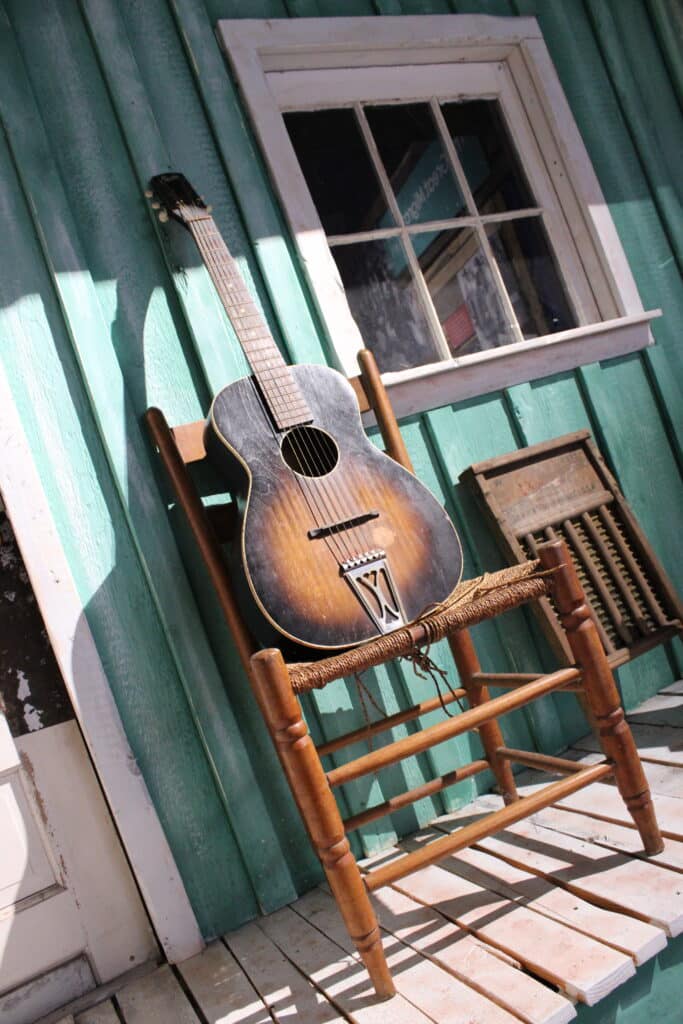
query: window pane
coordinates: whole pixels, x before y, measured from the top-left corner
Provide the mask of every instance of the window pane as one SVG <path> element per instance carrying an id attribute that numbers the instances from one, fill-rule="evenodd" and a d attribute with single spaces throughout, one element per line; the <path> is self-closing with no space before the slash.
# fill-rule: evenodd
<path id="1" fill-rule="evenodd" d="M 365 107 L 365 113 L 406 225 L 451 217 L 466 213 L 465 202 L 436 129 L 429 106 L 425 103 Z"/>
<path id="2" fill-rule="evenodd" d="M 341 275 L 347 300 L 365 343 L 374 353 L 381 371 L 397 370 L 439 360 L 442 356 L 434 340 L 401 242 L 395 238 L 370 242 L 335 246 L 332 251 Z"/>
<path id="3" fill-rule="evenodd" d="M 478 210 L 482 213 L 534 207 L 536 204 L 514 149 L 498 104 L 495 100 L 444 103 L 441 108 Z"/>
<path id="4" fill-rule="evenodd" d="M 524 337 L 531 338 L 572 328 L 576 323 L 551 254 L 541 218 L 525 218 L 486 227 L 493 251 Z"/>
<path id="5" fill-rule="evenodd" d="M 469 228 L 412 236 L 421 267 L 451 353 L 459 355 L 509 344 L 516 340 L 492 274 L 475 232 Z"/>
<path id="6" fill-rule="evenodd" d="M 353 110 L 341 107 L 337 109 L 288 113 L 284 115 L 285 124 L 326 235 L 345 234 L 393 224 Z"/>

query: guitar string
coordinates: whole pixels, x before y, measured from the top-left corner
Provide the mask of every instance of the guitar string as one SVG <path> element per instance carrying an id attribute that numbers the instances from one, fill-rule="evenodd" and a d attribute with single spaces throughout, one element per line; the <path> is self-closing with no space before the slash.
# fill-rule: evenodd
<path id="1" fill-rule="evenodd" d="M 330 503 L 340 509 L 339 514 L 332 518 L 341 523 L 363 513 L 356 510 L 347 513 L 341 510 L 348 507 L 348 498 L 351 497 L 351 504 L 355 505 L 353 497 L 338 487 L 335 495 L 336 478 L 327 478 L 334 468 L 335 464 L 331 456 L 323 447 L 318 437 L 314 435 L 312 442 L 315 450 L 311 448 L 310 439 L 307 431 L 303 431 L 303 445 L 311 461 L 312 465 L 325 470 L 325 479 L 315 478 L 318 482 L 311 481 L 310 487 L 326 490 L 329 495 Z M 362 550 L 369 551 L 374 545 L 373 539 L 361 523 L 359 527 L 353 528 L 357 531 L 353 538 L 347 533 L 347 557 L 359 553 L 358 542 Z M 219 246 L 217 254 L 225 256 L 227 250 L 220 235 L 212 226 Z M 289 436 L 300 452 L 298 433 L 294 432 Z M 237 277 L 238 286 L 244 287 L 241 277 Z M 253 306 L 252 298 L 247 295 L 247 301 Z M 255 314 L 260 317 L 259 311 L 255 309 Z M 340 501 L 334 501 L 337 496 Z M 376 486 L 373 490 L 377 493 Z"/>
<path id="2" fill-rule="evenodd" d="M 227 285 L 229 289 L 233 288 L 236 281 L 239 287 L 241 280 L 225 273 L 221 263 L 214 258 L 214 250 L 208 243 L 203 222 L 195 225 L 197 235 L 196 239 L 209 269 L 213 271 L 214 283 Z M 321 526 L 319 506 L 314 509 L 311 505 L 312 495 L 307 495 L 297 476 L 297 478 L 302 494 L 317 525 Z M 269 417 L 266 412 L 266 420 L 273 435 L 277 440 L 277 433 L 273 428 Z M 328 543 L 328 549 L 338 563 L 340 553 L 335 553 Z M 255 391 L 262 403 L 263 399 L 256 386 L 255 380 L 253 380 Z M 220 250 L 215 250 L 217 255 L 226 256 Z M 236 333 L 244 349 L 244 347 L 237 328 Z M 245 350 L 245 357 L 249 360 L 248 354 Z M 227 302 L 232 307 L 232 301 Z M 343 551 L 340 555 L 343 559 Z"/>
<path id="3" fill-rule="evenodd" d="M 317 452 L 312 450 L 309 443 L 309 436 L 307 431 L 302 431 L 306 454 L 310 456 L 311 462 L 306 457 L 305 464 L 307 469 L 316 468 L 325 470 L 325 475 L 321 477 L 313 476 L 309 485 L 309 490 L 320 489 L 328 492 L 327 496 L 333 508 L 340 508 L 339 513 L 335 512 L 331 518 L 331 522 L 342 522 L 363 513 L 353 512 L 348 514 L 342 511 L 346 503 L 343 490 L 337 487 L 337 492 L 342 504 L 338 506 L 334 499 L 334 485 L 336 481 L 327 479 L 333 470 L 335 465 L 328 452 L 327 453 L 318 439 L 314 434 L 314 442 L 317 447 Z M 217 255 L 232 261 L 229 251 L 223 240 L 212 221 L 207 219 L 199 222 L 206 242 L 212 256 Z M 360 527 L 356 527 L 357 532 L 353 540 L 349 534 L 344 538 L 346 542 L 346 559 L 358 553 L 358 547 L 354 547 L 354 541 L 357 537 L 367 552 L 373 545 L 373 540 L 362 523 Z M 240 275 L 224 274 L 225 267 L 218 260 L 212 259 L 214 267 L 223 282 L 228 281 L 232 287 L 236 281 L 238 287 L 244 287 Z M 289 433 L 290 441 L 297 449 L 300 460 L 303 454 L 299 442 L 299 436 L 295 429 Z M 248 294 L 245 302 L 254 307 L 254 313 L 260 320 L 260 315 L 253 301 Z M 289 401 L 280 388 L 280 399 L 287 409 Z M 335 535 L 337 531 L 342 532 L 342 528 L 333 526 L 330 534 Z M 376 485 L 370 488 L 378 495 Z M 214 237 L 218 243 L 217 247 L 213 245 Z"/>
<path id="4" fill-rule="evenodd" d="M 335 488 L 331 486 L 327 476 L 334 466 L 315 434 L 313 440 L 318 451 L 311 449 L 310 436 L 307 431 L 303 431 L 301 437 L 295 429 L 288 434 L 300 462 L 310 474 L 307 478 L 309 492 L 322 491 L 321 500 L 327 499 L 328 507 L 332 507 L 334 513 L 326 518 L 332 523 L 330 533 L 333 535 L 345 533 L 339 524 L 359 513 L 347 514 L 343 510 L 345 503 L 343 493 L 339 492 L 342 503 L 341 507 L 336 500 Z M 208 232 L 212 226 L 208 220 L 201 224 L 203 239 L 207 242 L 206 246 L 212 266 L 222 283 L 229 282 L 228 287 L 232 290 L 235 283 L 244 291 L 244 286 L 240 276 L 226 271 L 225 256 L 232 260 L 217 230 L 213 232 L 218 246 L 212 244 L 214 239 Z M 358 553 L 358 548 L 355 544 L 356 539 L 348 535 L 342 538 L 347 551 L 342 551 L 342 559 L 347 560 Z M 252 298 L 248 295 L 241 302 L 254 308 L 254 315 L 260 319 L 259 311 L 255 307 Z M 362 530 L 359 539 L 369 549 L 371 540 L 362 535 L 366 532 Z M 310 471 L 314 469 L 325 470 L 325 477 L 320 477 Z M 283 404 L 290 405 L 287 397 L 282 395 Z M 223 257 L 223 263 L 216 260 L 215 256 Z M 303 438 L 303 450 L 300 442 Z M 269 332 L 267 337 L 272 341 Z"/>
<path id="5" fill-rule="evenodd" d="M 313 517 L 319 528 L 325 524 L 325 519 L 333 524 L 340 521 L 343 517 L 334 507 L 334 502 L 332 502 L 332 515 L 325 514 L 320 522 L 320 506 L 315 498 L 325 499 L 325 494 L 317 495 L 309 481 L 320 479 L 311 472 L 316 468 L 325 468 L 316 465 L 315 454 L 311 451 L 310 446 L 306 444 L 307 452 L 302 451 L 298 435 L 295 431 L 290 431 L 288 435 L 294 448 L 300 463 L 311 474 L 310 478 L 297 475 L 300 488 Z M 219 256 L 225 258 L 227 248 L 216 248 L 206 230 L 209 225 L 207 218 L 194 224 L 201 250 L 208 265 L 221 284 L 225 284 L 232 290 L 236 282 L 239 288 L 242 284 L 241 278 L 236 275 L 226 273 L 224 265 L 215 257 Z M 333 552 L 329 544 L 327 545 L 336 561 L 347 561 L 354 553 L 353 549 L 348 542 L 344 544 L 341 537 L 337 538 L 337 533 L 341 533 L 341 529 L 333 526 L 325 540 L 330 536 L 337 540 L 337 554 Z M 290 404 L 276 382 L 276 386 L 280 392 L 280 399 L 285 408 Z M 309 486 L 305 489 L 301 486 L 304 479 Z M 311 502 L 315 503 L 316 509 L 311 508 Z M 216 231 L 217 240 L 223 242 Z M 253 304 L 250 295 L 248 299 L 249 304 Z M 246 350 L 245 355 L 250 362 L 249 356 Z M 235 330 L 239 339 L 239 329 Z M 229 301 L 231 308 L 234 304 Z M 240 338 L 243 349 L 244 344 Z M 257 379 L 259 374 L 255 371 Z M 307 497 L 306 490 L 310 492 Z M 326 495 L 331 500 L 332 496 Z M 347 542 L 347 537 L 342 539 Z M 254 310 L 258 316 L 258 310 Z"/>
<path id="6" fill-rule="evenodd" d="M 323 449 L 318 438 L 314 435 L 317 448 L 317 453 L 311 450 L 308 440 L 308 431 L 303 431 L 306 452 L 315 467 L 317 458 L 317 468 L 326 470 L 324 477 L 314 477 L 306 484 L 312 501 L 315 491 L 321 490 L 320 498 L 325 505 L 325 496 L 335 507 L 334 492 L 334 487 L 330 488 L 330 481 L 326 479 L 333 470 L 335 465 L 327 451 Z M 373 538 L 368 536 L 364 524 L 359 524 L 360 528 L 355 529 L 353 537 L 340 525 L 335 527 L 335 514 L 327 521 L 333 524 L 329 534 L 325 539 L 328 549 L 338 563 L 340 555 L 335 555 L 331 545 L 327 542 L 329 536 L 337 541 L 338 551 L 341 552 L 341 558 L 345 561 L 359 553 L 358 548 L 355 544 L 360 540 L 366 552 L 372 549 L 373 543 Z M 223 257 L 223 264 L 216 259 L 212 259 L 214 270 L 224 284 L 228 280 L 233 288 L 236 280 L 238 288 L 245 289 L 240 276 L 224 274 L 225 255 L 232 262 L 232 258 L 219 233 L 215 231 L 216 238 L 221 246 L 215 250 L 202 226 L 202 233 L 206 238 L 213 257 L 214 250 L 217 256 Z M 310 473 L 311 465 L 308 458 L 302 459 L 303 454 L 299 441 L 299 433 L 295 430 L 288 432 L 293 445 L 297 449 L 298 455 Z M 321 514 L 316 500 L 316 511 L 311 506 L 311 501 L 306 499 L 306 494 L 301 482 L 298 483 L 301 491 L 314 519 Z M 276 379 L 275 384 L 280 394 L 280 399 L 286 410 L 291 407 L 289 398 L 282 392 Z M 254 308 L 254 313 L 260 320 L 260 315 L 251 298 L 247 293 L 247 305 Z M 341 523 L 354 516 L 342 514 L 336 515 L 336 522 Z M 370 475 L 371 490 L 378 494 L 378 488 Z M 343 490 L 338 489 L 342 507 L 347 504 L 344 499 Z M 415 547 L 415 538 L 411 537 L 409 547 Z M 337 532 L 341 533 L 342 537 L 336 538 Z M 346 557 L 344 557 L 344 546 L 346 546 Z"/>

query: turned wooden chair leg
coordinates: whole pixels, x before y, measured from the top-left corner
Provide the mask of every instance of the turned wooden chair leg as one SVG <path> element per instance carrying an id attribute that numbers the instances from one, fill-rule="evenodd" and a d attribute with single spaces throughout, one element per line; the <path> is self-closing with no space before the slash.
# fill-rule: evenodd
<path id="1" fill-rule="evenodd" d="M 460 630 L 448 636 L 448 642 L 456 664 L 462 686 L 465 690 L 471 707 L 483 704 L 491 698 L 487 687 L 478 685 L 472 678 L 473 674 L 480 671 L 480 665 L 469 630 Z M 500 757 L 497 752 L 499 748 L 506 745 L 497 719 L 479 726 L 478 733 L 488 761 L 494 773 L 505 805 L 519 799 L 510 762 Z"/>
<path id="2" fill-rule="evenodd" d="M 267 649 L 257 653 L 251 658 L 252 677 L 256 693 L 279 757 L 314 847 L 323 865 L 328 881 L 349 933 L 359 952 L 379 997 L 388 998 L 396 993 L 385 958 L 378 923 L 362 876 L 350 847 L 338 808 L 328 783 L 317 752 L 301 714 L 300 705 L 292 689 L 286 665 L 279 650 Z"/>
<path id="3" fill-rule="evenodd" d="M 585 694 L 597 727 L 599 741 L 607 758 L 613 762 L 616 784 L 639 831 L 647 854 L 652 855 L 661 852 L 663 845 L 648 785 L 631 731 L 624 714 L 618 690 L 592 618 L 578 577 L 565 544 L 558 540 L 539 545 L 538 554 L 544 568 L 557 570 L 554 579 L 553 592 L 556 606 L 577 664 L 581 668 Z"/>

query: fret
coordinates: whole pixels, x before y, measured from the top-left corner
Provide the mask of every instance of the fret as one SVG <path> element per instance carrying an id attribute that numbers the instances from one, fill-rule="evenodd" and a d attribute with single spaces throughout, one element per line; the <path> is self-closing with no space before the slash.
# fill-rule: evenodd
<path id="1" fill-rule="evenodd" d="M 282 372 L 282 368 L 275 360 L 270 357 L 261 357 L 249 360 L 253 369 L 258 372 L 260 376 L 268 377 L 279 376 L 284 380 L 289 379 L 289 375 Z"/>
<path id="2" fill-rule="evenodd" d="M 278 429 L 284 429 L 311 419 L 310 410 L 291 372 L 278 349 L 266 324 L 212 218 L 207 216 L 198 219 L 190 225 L 190 230 L 253 373 L 257 380 Z"/>
<path id="3" fill-rule="evenodd" d="M 303 400 L 297 392 L 293 391 L 286 393 L 278 389 L 265 389 L 273 398 L 290 404 L 303 404 Z"/>
<path id="4" fill-rule="evenodd" d="M 267 397 L 275 403 L 279 403 L 282 407 L 289 409 L 297 408 L 302 409 L 304 405 L 303 400 L 299 399 L 291 399 L 285 396 L 281 396 L 276 393 L 272 393 Z"/>

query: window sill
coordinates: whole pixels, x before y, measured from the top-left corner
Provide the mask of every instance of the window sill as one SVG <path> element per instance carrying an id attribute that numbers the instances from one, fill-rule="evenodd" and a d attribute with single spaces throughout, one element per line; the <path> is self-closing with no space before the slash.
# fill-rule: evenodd
<path id="1" fill-rule="evenodd" d="M 444 362 L 383 374 L 382 379 L 388 391 L 397 417 L 405 417 L 492 392 L 517 384 L 527 382 L 602 360 L 625 355 L 642 349 L 654 343 L 649 327 L 650 321 L 661 315 L 661 310 L 656 309 L 593 324 Z"/>

